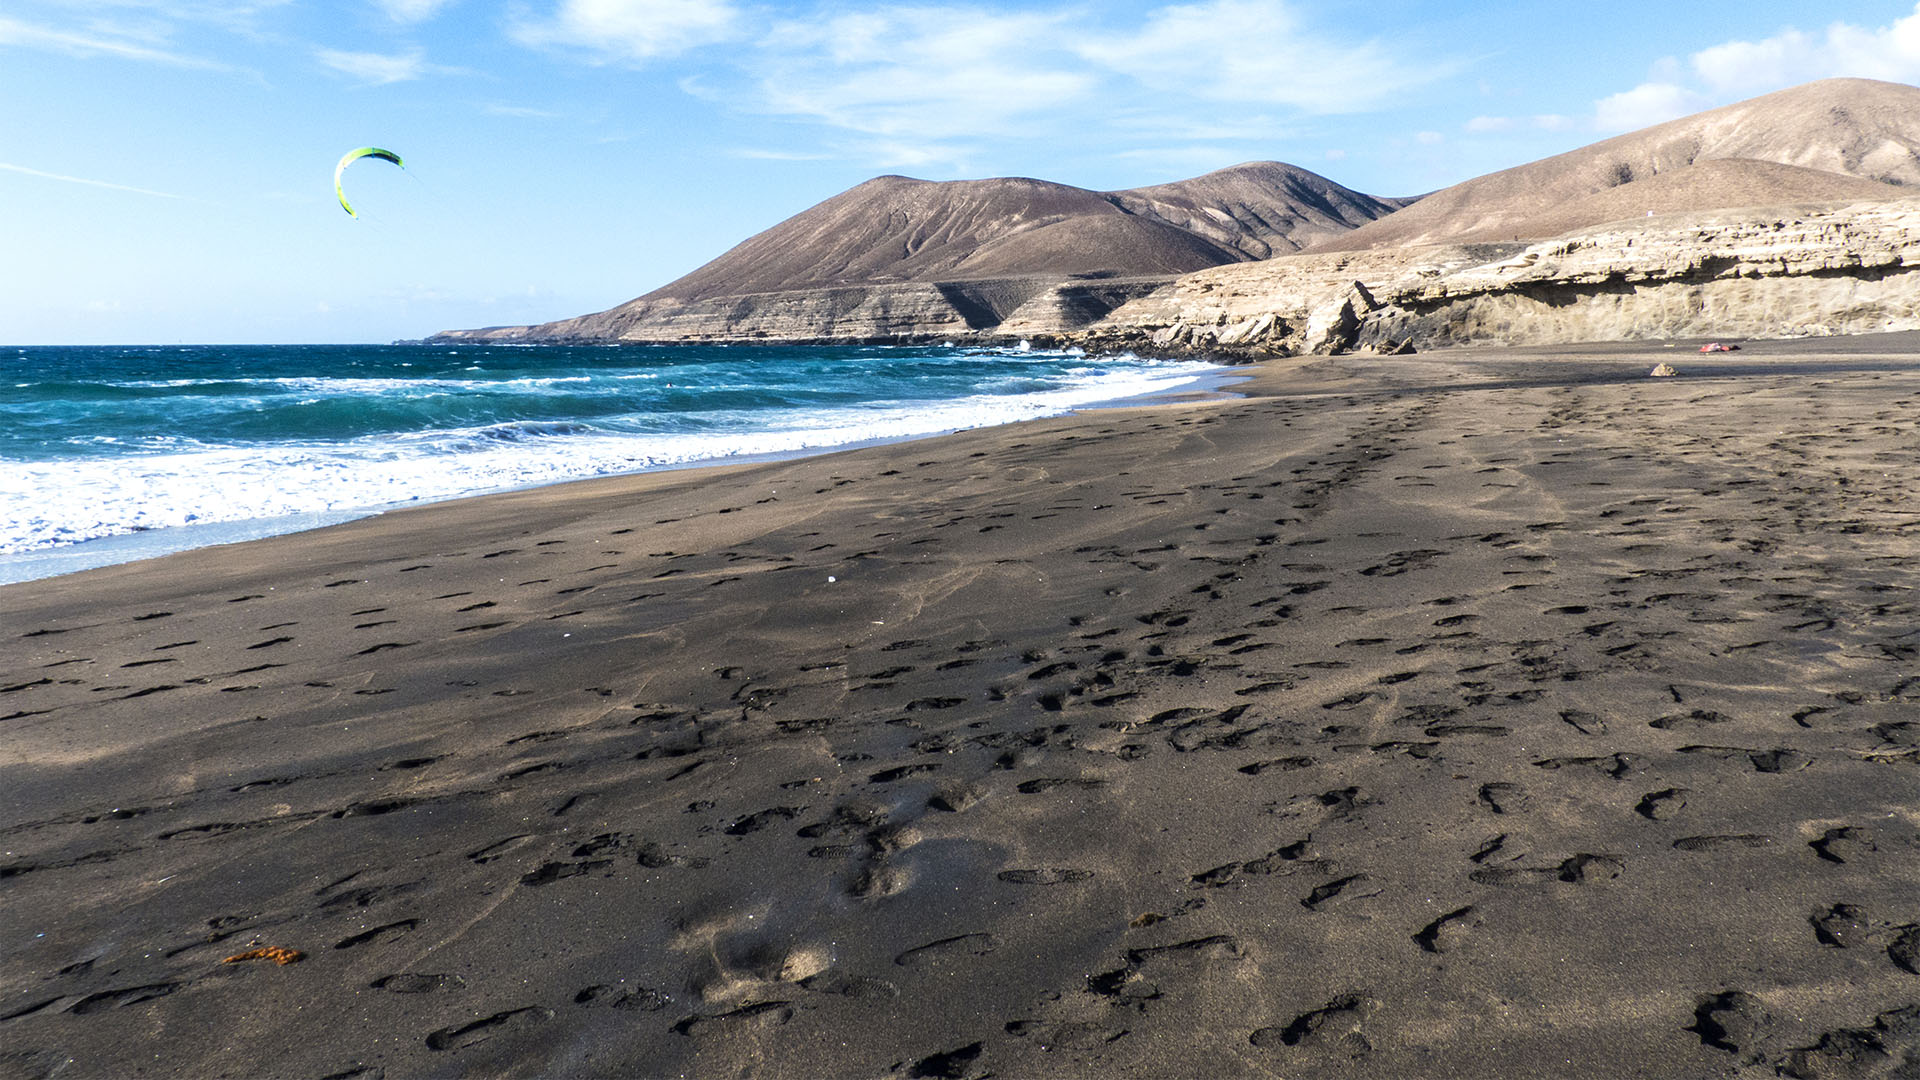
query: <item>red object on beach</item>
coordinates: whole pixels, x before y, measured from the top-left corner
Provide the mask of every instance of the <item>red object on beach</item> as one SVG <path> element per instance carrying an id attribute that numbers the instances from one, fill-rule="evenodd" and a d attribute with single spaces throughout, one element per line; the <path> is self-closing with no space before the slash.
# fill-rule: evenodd
<path id="1" fill-rule="evenodd" d="M 1729 345 L 1714 342 L 1702 346 L 1699 350 L 1702 353 L 1709 353 L 1738 351 L 1740 347 L 1737 345 Z"/>

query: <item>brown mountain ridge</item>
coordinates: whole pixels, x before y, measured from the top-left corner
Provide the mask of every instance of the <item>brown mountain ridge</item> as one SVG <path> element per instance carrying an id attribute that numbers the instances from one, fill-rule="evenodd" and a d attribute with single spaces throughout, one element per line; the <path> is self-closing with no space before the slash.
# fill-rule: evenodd
<path id="1" fill-rule="evenodd" d="M 1297 167 L 1275 162 L 1246 163 L 1185 181 L 1126 191 L 1100 192 L 1024 177 L 937 182 L 885 175 L 858 185 L 750 238 L 693 272 L 637 299 L 694 300 L 799 289 L 1039 275 L 1097 277 L 1173 274 L 1295 251 L 1390 213 L 1405 201 L 1370 197 Z"/>
<path id="2" fill-rule="evenodd" d="M 1419 263 L 1436 244 L 1469 259 L 1475 248 L 1581 235 L 1631 222 L 1660 230 L 1662 221 L 1705 212 L 1756 214 L 1794 206 L 1868 205 L 1920 195 L 1920 88 L 1865 79 L 1830 79 L 1696 114 L 1462 183 L 1416 200 L 1371 197 L 1291 164 L 1251 162 L 1173 183 L 1107 193 L 1024 177 L 938 182 L 889 175 L 867 181 L 765 230 L 676 281 L 607 311 L 538 325 L 443 332 L 440 340 L 811 341 L 816 340 L 909 341 L 985 335 L 1035 337 L 1089 333 L 1187 278 L 1260 261 L 1233 279 L 1288 281 L 1307 272 L 1298 257 L 1367 252 L 1396 265 Z M 1237 313 L 1225 324 L 1254 326 L 1258 317 Z M 1323 270 L 1337 278 L 1346 272 L 1337 258 Z M 1835 254 L 1839 270 L 1855 255 Z"/>
<path id="3" fill-rule="evenodd" d="M 1569 152 L 1472 179 L 1434 193 L 1394 215 L 1312 245 L 1315 251 L 1346 251 L 1436 243 L 1507 242 L 1540 239 L 1626 217 L 1752 206 L 1906 197 L 1920 192 L 1920 88 L 1866 79 L 1829 79 L 1788 89 L 1621 135 Z"/>

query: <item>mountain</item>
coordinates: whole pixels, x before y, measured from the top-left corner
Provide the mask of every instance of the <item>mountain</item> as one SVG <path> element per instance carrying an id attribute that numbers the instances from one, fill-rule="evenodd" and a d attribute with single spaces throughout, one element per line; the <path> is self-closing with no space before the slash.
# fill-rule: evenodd
<path id="1" fill-rule="evenodd" d="M 1240 165 L 1181 182 L 1108 194 L 1026 177 L 934 182 L 893 175 L 870 180 L 757 234 L 693 272 L 637 299 L 695 300 L 791 290 L 1020 276 L 1111 277 L 1173 274 L 1295 250 L 1391 213 L 1400 201 L 1375 199 L 1293 166 L 1267 161 Z"/>
<path id="2" fill-rule="evenodd" d="M 1539 239 L 1629 216 L 1788 203 L 1905 197 L 1920 189 L 1920 88 L 1865 79 L 1831 79 L 1799 86 L 1611 138 L 1577 150 L 1473 179 L 1429 195 L 1390 217 L 1317 243 L 1311 250 L 1325 252 L 1437 243 L 1498 242 Z"/>
<path id="3" fill-rule="evenodd" d="M 1059 329 L 1082 325 L 1186 272 L 1293 252 L 1393 212 L 1408 200 L 1369 197 L 1292 165 L 1257 161 L 1188 180 L 1124 191 L 1100 192 L 1029 178 L 933 182 L 894 175 L 872 179 L 757 234 L 684 277 L 609 310 L 538 325 L 443 331 L 434 340 L 893 340 L 989 332 L 1015 314 Z"/>
<path id="4" fill-rule="evenodd" d="M 1264 259 L 1299 251 L 1320 240 L 1347 233 L 1415 201 L 1410 198 L 1389 198 L 1363 195 L 1306 170 L 1272 161 L 1239 165 L 1183 181 L 1105 194 L 1109 202 L 1143 219 L 1164 222 L 1236 250 L 1249 259 Z"/>
<path id="5" fill-rule="evenodd" d="M 443 332 L 443 341 L 905 341 L 1019 337 L 1104 347 L 1251 354 L 1490 341 L 1594 340 L 1712 332 L 1748 334 L 1856 333 L 1920 321 L 1920 254 L 1910 272 L 1906 253 L 1920 247 L 1920 87 L 1857 79 L 1820 81 L 1697 114 L 1456 185 L 1418 200 L 1373 198 L 1287 164 L 1253 162 L 1175 183 L 1105 193 L 1023 177 L 935 183 L 891 175 L 871 180 L 771 227 L 682 278 L 611 310 L 540 325 Z"/>

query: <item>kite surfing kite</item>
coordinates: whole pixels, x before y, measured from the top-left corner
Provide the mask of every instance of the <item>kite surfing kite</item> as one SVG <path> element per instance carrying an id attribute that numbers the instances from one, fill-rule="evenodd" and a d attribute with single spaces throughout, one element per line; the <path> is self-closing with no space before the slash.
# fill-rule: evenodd
<path id="1" fill-rule="evenodd" d="M 404 164 L 399 156 L 390 150 L 374 147 L 361 147 L 345 154 L 338 162 L 335 172 L 335 190 L 341 207 L 351 216 L 357 219 L 358 215 L 346 198 L 341 182 L 342 175 L 350 163 L 364 157 L 376 157 L 390 162 L 404 169 Z"/>

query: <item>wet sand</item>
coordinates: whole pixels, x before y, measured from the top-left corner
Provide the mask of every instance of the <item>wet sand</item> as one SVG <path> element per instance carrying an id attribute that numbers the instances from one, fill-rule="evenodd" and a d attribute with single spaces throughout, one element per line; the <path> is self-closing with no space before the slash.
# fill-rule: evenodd
<path id="1" fill-rule="evenodd" d="M 1245 399 L 1098 412 L 793 461 L 589 482 L 408 510 L 318 531 L 0 588 L 0 1076 L 444 1076 L 1882 1076 L 1920 1056 L 1920 455 L 1920 351 L 1908 337 L 1753 344 L 1724 358 L 1647 346 L 1284 360 L 1259 369 Z"/>

